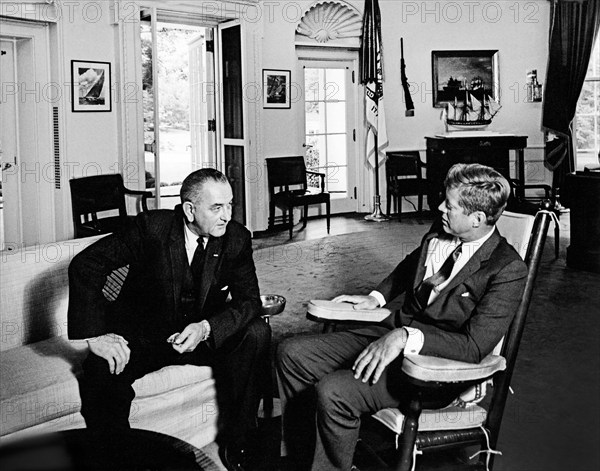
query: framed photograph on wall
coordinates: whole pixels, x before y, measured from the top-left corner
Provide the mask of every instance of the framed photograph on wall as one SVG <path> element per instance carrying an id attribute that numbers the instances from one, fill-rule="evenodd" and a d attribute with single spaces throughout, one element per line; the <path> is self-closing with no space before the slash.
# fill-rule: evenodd
<path id="1" fill-rule="evenodd" d="M 291 72 L 288 70 L 263 69 L 263 108 L 290 108 L 291 106 L 290 98 Z"/>
<path id="2" fill-rule="evenodd" d="M 468 92 L 477 98 L 487 96 L 497 102 L 499 97 L 499 88 L 498 79 L 499 75 L 498 64 L 498 50 L 456 50 L 454 51 L 432 51 L 433 106 L 440 108 L 445 107 L 447 103 L 452 103 L 464 100 Z"/>
<path id="3" fill-rule="evenodd" d="M 111 95 L 111 63 L 107 62 L 99 62 L 76 60 L 71 60 L 72 105 L 72 112 L 109 112 L 112 110 Z"/>

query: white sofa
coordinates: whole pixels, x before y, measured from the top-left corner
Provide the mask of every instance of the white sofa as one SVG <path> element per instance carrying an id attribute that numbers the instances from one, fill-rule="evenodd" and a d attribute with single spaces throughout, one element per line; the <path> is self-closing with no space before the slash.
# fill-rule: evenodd
<path id="1" fill-rule="evenodd" d="M 0 443 L 37 433 L 85 427 L 80 411 L 80 400 L 78 378 L 82 373 L 82 363 L 88 352 L 87 343 L 79 341 L 70 341 L 67 337 L 68 277 L 67 269 L 72 257 L 99 237 L 41 245 L 0 253 Z M 214 382 L 210 367 L 184 366 L 169 366 L 145 376 L 134 383 L 136 397 L 132 405 L 130 420 L 132 427 L 161 432 L 184 440 L 199 448 L 213 441 L 216 435 L 217 409 Z"/>

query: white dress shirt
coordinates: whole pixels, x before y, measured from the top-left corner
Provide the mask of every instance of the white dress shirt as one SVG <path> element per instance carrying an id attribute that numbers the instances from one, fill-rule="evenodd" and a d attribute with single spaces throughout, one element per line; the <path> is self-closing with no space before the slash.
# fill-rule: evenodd
<path id="1" fill-rule="evenodd" d="M 460 243 L 460 240 L 456 237 L 449 239 L 440 239 L 436 237 L 431 239 L 428 246 L 425 264 L 425 273 L 423 279 L 427 279 L 439 270 L 445 261 Z M 428 301 L 428 305 L 432 303 L 440 293 L 461 270 L 475 253 L 491 236 L 495 229 L 495 225 L 486 235 L 474 241 L 462 243 L 462 250 L 455 263 L 451 273 L 447 280 L 432 290 Z M 408 339 L 405 348 L 405 353 L 410 354 L 418 354 L 422 349 L 424 342 L 424 333 L 418 329 L 410 327 L 404 327 L 408 333 Z M 386 303 L 384 296 L 379 292 L 375 290 L 369 294 L 378 300 L 380 306 L 384 307 Z"/>
<path id="2" fill-rule="evenodd" d="M 184 221 L 184 226 L 185 244 L 186 252 L 189 264 L 191 265 L 194 255 L 196 249 L 198 245 L 198 236 L 192 232 Z M 205 249 L 208 241 L 208 237 L 203 237 L 203 245 Z"/>

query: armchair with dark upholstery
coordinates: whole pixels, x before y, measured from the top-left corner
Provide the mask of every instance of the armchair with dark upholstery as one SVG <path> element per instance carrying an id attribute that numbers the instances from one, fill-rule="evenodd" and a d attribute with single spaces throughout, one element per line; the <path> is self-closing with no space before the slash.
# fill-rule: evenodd
<path id="1" fill-rule="evenodd" d="M 307 170 L 303 156 L 292 156 L 290 157 L 266 158 L 267 166 L 269 194 L 269 229 L 273 228 L 275 224 L 275 208 L 280 207 L 283 211 L 283 219 L 284 225 L 288 220 L 289 236 L 291 240 L 293 233 L 293 207 L 303 207 L 303 227 L 306 227 L 308 210 L 309 205 L 326 203 L 327 234 L 330 230 L 330 194 L 325 191 L 325 174 Z M 319 190 L 316 190 L 308 186 L 307 175 L 317 176 L 320 180 Z M 286 217 L 289 212 L 289 221 Z"/>
<path id="2" fill-rule="evenodd" d="M 120 174 L 105 174 L 80 178 L 70 179 L 72 210 L 75 238 L 86 237 L 113 232 L 123 225 L 128 217 L 126 207 L 126 195 L 141 197 L 141 207 L 143 211 L 147 211 L 147 199 L 153 195 L 150 191 L 132 190 L 125 188 L 123 178 Z M 100 213 L 109 211 L 118 211 L 118 215 L 114 216 L 110 215 L 103 217 Z"/>

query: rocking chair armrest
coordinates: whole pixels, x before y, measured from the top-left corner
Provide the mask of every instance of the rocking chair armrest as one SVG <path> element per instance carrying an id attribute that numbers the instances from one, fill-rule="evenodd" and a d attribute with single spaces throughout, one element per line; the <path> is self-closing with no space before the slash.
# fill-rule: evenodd
<path id="1" fill-rule="evenodd" d="M 490 354 L 477 364 L 469 363 L 437 357 L 422 355 L 409 355 L 404 356 L 402 367 L 402 371 L 410 377 L 421 381 L 446 382 L 451 383 L 478 380 L 483 380 L 491 376 L 495 373 L 506 369 L 506 360 L 501 356 Z"/>

